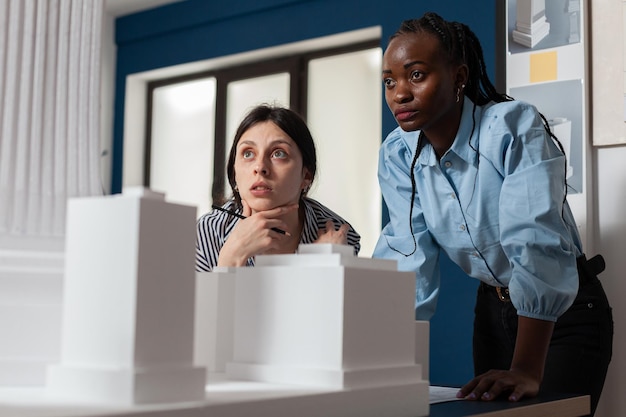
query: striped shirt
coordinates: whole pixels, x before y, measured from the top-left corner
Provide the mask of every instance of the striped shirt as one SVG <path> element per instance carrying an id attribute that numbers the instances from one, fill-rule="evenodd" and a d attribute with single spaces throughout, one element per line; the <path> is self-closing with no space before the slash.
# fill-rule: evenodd
<path id="1" fill-rule="evenodd" d="M 219 253 L 239 219 L 225 212 L 214 210 L 198 218 L 197 224 L 196 253 L 196 271 L 210 271 L 217 265 Z M 309 198 L 303 198 L 305 218 L 300 244 L 306 244 L 313 243 L 318 237 L 319 228 L 325 229 L 325 225 L 328 220 L 332 220 L 337 227 L 348 222 L 332 211 L 317 201 Z M 357 256 L 360 249 L 360 236 L 351 225 L 347 236 L 348 244 L 353 247 Z M 230 200 L 224 204 L 223 208 L 242 214 L 242 210 L 238 209 L 234 201 Z M 254 258 L 249 258 L 246 266 L 254 266 Z"/>

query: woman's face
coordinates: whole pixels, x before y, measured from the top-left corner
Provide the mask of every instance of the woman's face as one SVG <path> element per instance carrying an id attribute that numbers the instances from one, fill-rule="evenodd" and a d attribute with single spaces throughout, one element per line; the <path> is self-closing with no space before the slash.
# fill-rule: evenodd
<path id="1" fill-rule="evenodd" d="M 440 43 L 436 37 L 427 33 L 405 33 L 391 40 L 384 54 L 382 76 L 385 89 L 385 96 L 387 104 L 401 128 L 406 131 L 423 130 L 428 136 L 428 130 L 437 129 L 450 123 L 454 120 L 457 92 L 461 83 L 458 79 L 457 68 L 449 63 L 440 51 Z"/>
<path id="2" fill-rule="evenodd" d="M 303 189 L 311 183 L 310 176 L 307 169 L 303 167 L 302 155 L 296 143 L 281 129 L 271 121 L 266 121 L 255 124 L 244 133 L 237 144 L 235 161 L 234 165 L 235 179 L 240 196 L 251 208 L 253 213 L 270 209 L 281 206 L 297 203 Z"/>

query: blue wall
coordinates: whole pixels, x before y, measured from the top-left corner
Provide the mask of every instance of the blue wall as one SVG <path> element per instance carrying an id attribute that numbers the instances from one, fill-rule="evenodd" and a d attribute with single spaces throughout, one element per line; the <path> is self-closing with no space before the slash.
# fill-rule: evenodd
<path id="1" fill-rule="evenodd" d="M 226 2 L 211 0 L 188 0 L 120 18 L 116 21 L 116 42 L 118 47 L 114 120 L 112 189 L 114 193 L 121 192 L 122 180 L 124 105 L 125 80 L 128 75 L 138 72 L 320 37 L 373 26 L 382 26 L 381 47 L 385 47 L 386 39 L 395 32 L 402 20 L 421 16 L 426 11 L 437 12 L 447 19 L 461 21 L 469 25 L 481 40 L 487 63 L 493 78 L 495 54 L 495 0 L 387 0 L 383 2 L 371 0 L 233 0 Z M 471 352 L 472 314 L 476 284 L 444 257 L 442 261 L 442 293 L 437 313 L 431 322 L 431 384 L 462 385 L 472 376 Z M 397 125 L 383 102 L 381 139 Z"/>

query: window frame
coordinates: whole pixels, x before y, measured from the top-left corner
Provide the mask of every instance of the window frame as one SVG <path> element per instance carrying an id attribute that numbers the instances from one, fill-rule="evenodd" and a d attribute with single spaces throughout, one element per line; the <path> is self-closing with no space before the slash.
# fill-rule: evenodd
<path id="1" fill-rule="evenodd" d="M 287 55 L 275 58 L 251 61 L 241 64 L 233 65 L 149 81 L 146 90 L 146 112 L 144 146 L 144 160 L 143 183 L 145 187 L 150 188 L 151 155 L 153 107 L 154 91 L 160 87 L 212 77 L 216 80 L 215 122 L 214 141 L 213 179 L 211 186 L 211 197 L 214 203 L 221 203 L 224 198 L 223 193 L 226 183 L 225 177 L 227 153 L 226 145 L 227 95 L 227 86 L 231 82 L 281 73 L 290 73 L 290 108 L 297 112 L 306 120 L 307 116 L 308 88 L 308 65 L 311 60 L 380 47 L 380 39 L 370 39 L 370 40 L 296 54 Z"/>

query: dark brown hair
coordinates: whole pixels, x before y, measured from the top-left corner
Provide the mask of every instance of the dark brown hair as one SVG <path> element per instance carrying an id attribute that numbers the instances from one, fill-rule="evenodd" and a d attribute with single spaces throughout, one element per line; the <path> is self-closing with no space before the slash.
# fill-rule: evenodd
<path id="1" fill-rule="evenodd" d="M 236 132 L 232 146 L 229 155 L 227 165 L 227 174 L 229 183 L 233 191 L 233 196 L 238 206 L 241 206 L 241 200 L 239 194 L 236 190 L 235 173 L 234 165 L 237 153 L 237 145 L 243 134 L 252 127 L 259 123 L 270 121 L 285 132 L 296 144 L 302 155 L 303 167 L 307 169 L 311 176 L 311 183 L 314 180 L 317 166 L 316 151 L 314 141 L 306 123 L 302 117 L 296 112 L 287 108 L 265 104 L 261 104 L 249 111 L 240 124 Z M 306 195 L 305 191 L 302 196 Z"/>

